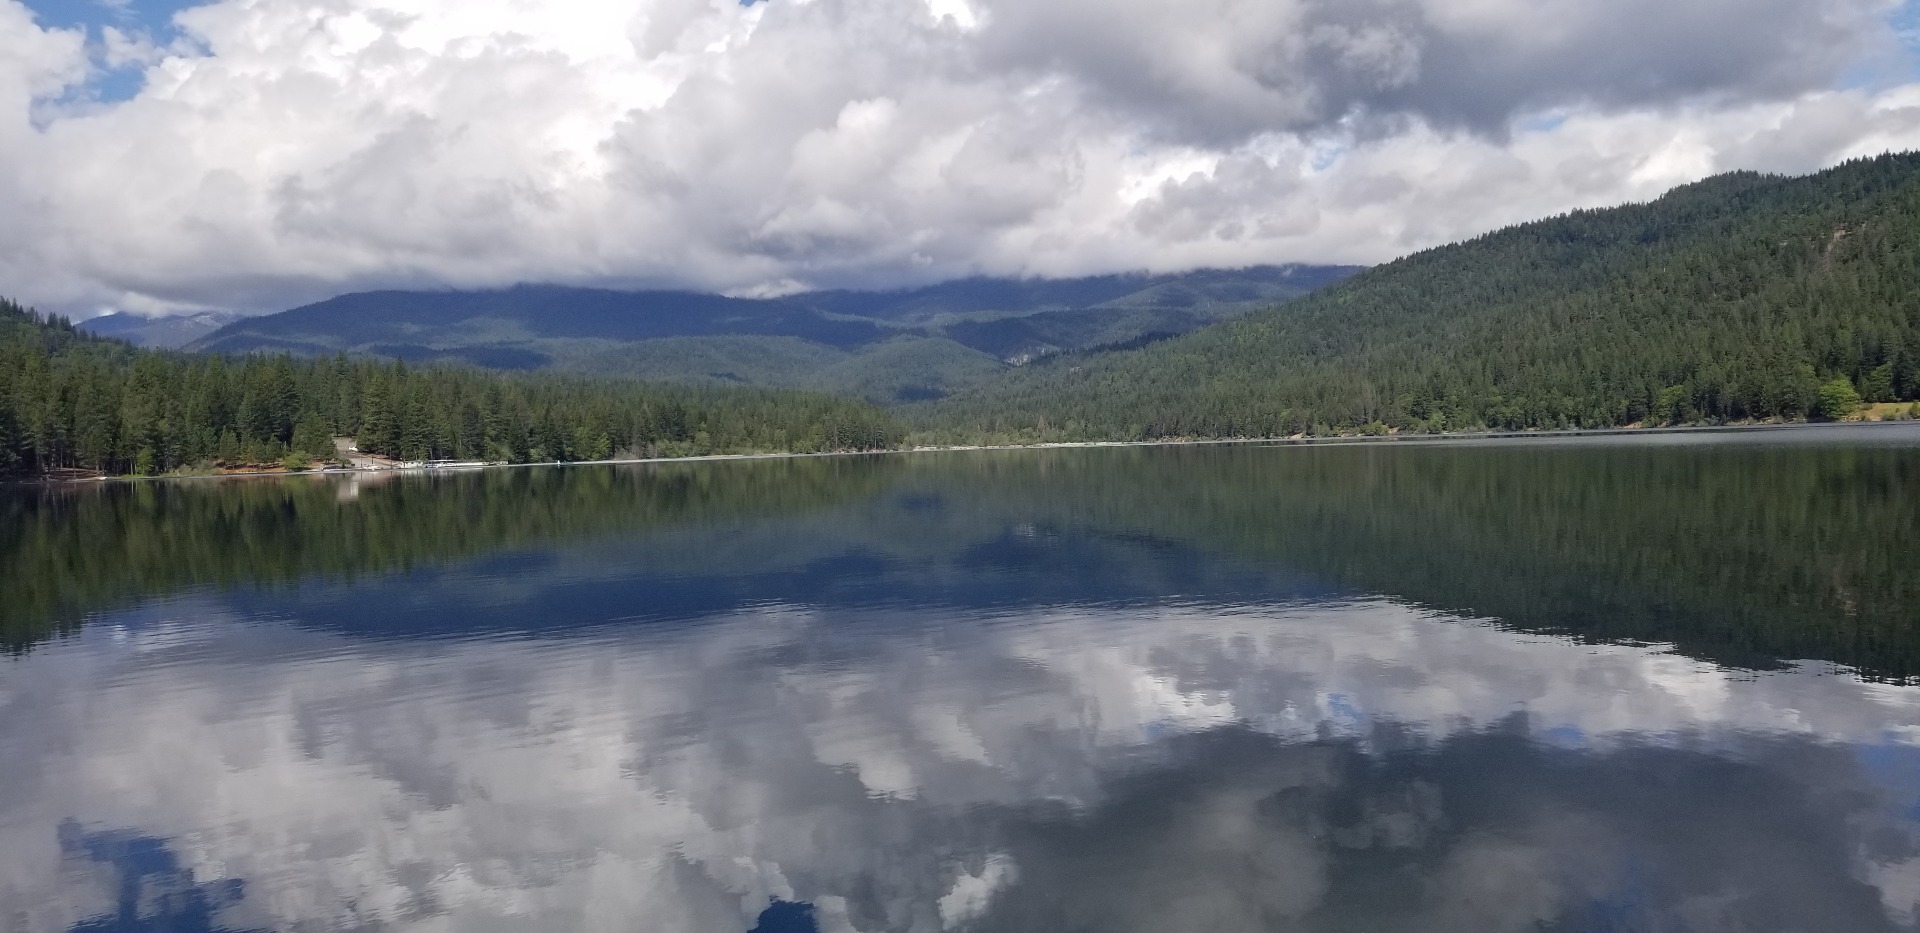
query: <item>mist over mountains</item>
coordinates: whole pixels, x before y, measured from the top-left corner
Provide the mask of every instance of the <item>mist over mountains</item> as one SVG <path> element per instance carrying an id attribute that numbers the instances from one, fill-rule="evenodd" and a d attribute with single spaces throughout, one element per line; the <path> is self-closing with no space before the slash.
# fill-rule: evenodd
<path id="1" fill-rule="evenodd" d="M 174 316 L 151 317 L 125 312 L 115 312 L 80 322 L 80 328 L 96 335 L 124 340 L 136 346 L 157 349 L 179 349 L 243 318 L 240 314 L 229 312 L 210 311 Z"/>

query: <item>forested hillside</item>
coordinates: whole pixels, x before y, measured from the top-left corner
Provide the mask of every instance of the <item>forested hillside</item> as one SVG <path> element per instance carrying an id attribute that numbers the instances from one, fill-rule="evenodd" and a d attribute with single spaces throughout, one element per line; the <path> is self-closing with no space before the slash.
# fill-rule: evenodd
<path id="1" fill-rule="evenodd" d="M 1854 402 L 1920 399 L 1920 154 L 1860 160 L 1802 179 L 1737 172 L 1683 187 L 1652 203 L 1576 213 L 1512 228 L 1380 266 L 1296 302 L 1139 350 L 1086 358 L 1061 357 L 919 411 L 924 426 L 943 438 L 1077 439 L 1289 435 L 1297 432 L 1556 428 L 1832 416 L 1850 411 Z"/>
<path id="2" fill-rule="evenodd" d="M 783 300 L 829 313 L 911 324 L 925 324 L 976 316 L 1020 316 L 1091 309 L 1165 309 L 1192 312 L 1202 319 L 1216 319 L 1293 298 L 1356 273 L 1360 268 L 1347 266 L 1268 265 L 1226 270 L 1210 269 L 1155 275 L 1140 273 L 1057 279 L 968 278 L 915 288 L 889 291 L 835 291 L 802 293 Z"/>
<path id="3" fill-rule="evenodd" d="M 282 354 L 233 359 L 149 351 L 80 333 L 65 319 L 43 317 L 10 302 L 0 301 L 0 475 L 33 475 L 66 469 L 143 474 L 225 465 L 276 463 L 334 456 L 334 435 L 357 436 L 360 450 L 408 459 L 469 458 L 518 462 L 599 459 L 620 453 L 674 456 L 714 453 L 785 452 L 883 448 L 898 443 L 903 431 L 890 416 L 864 403 L 818 395 L 769 390 L 676 387 L 553 376 L 507 376 L 468 369 L 410 368 L 402 363 L 330 357 L 297 360 Z"/>

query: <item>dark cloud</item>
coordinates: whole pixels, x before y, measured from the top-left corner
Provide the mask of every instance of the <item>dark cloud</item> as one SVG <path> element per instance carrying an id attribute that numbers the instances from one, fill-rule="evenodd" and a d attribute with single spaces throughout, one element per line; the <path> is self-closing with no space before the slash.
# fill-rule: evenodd
<path id="1" fill-rule="evenodd" d="M 1168 138 L 1207 146 L 1229 146 L 1263 133 L 1315 133 L 1357 123 L 1375 132 L 1392 132 L 1402 119 L 1503 137 L 1517 116 L 1552 108 L 1596 108 L 1602 111 L 1671 106 L 1703 98 L 1722 105 L 1785 99 L 1829 87 L 1870 53 L 1885 4 L 1874 0 L 1730 0 L 1569 3 L 1526 0 L 1285 0 L 1271 4 L 1222 0 L 1174 6 L 1138 2 L 1131 16 L 1091 0 L 1054 3 L 993 3 L 981 44 L 985 59 L 996 66 L 1073 75 L 1098 104 L 1130 116 Z"/>

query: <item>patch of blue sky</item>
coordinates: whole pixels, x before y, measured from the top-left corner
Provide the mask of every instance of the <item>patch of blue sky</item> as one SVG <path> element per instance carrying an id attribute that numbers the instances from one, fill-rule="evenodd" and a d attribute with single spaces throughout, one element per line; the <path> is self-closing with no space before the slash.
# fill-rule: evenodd
<path id="1" fill-rule="evenodd" d="M 106 26 L 114 26 L 128 32 L 139 31 L 151 35 L 158 41 L 164 41 L 172 34 L 172 17 L 181 10 L 205 4 L 208 0 L 24 0 L 41 25 L 68 28 L 85 25 L 93 33 Z"/>
<path id="2" fill-rule="evenodd" d="M 1904 78 L 1908 80 L 1920 78 L 1920 0 L 1906 0 L 1889 19 L 1901 44 L 1904 54 Z"/>
<path id="3" fill-rule="evenodd" d="M 1592 746 L 1591 740 L 1584 730 L 1576 726 L 1568 724 L 1537 731 L 1533 737 L 1539 743 L 1567 749 L 1586 749 Z"/>
<path id="4" fill-rule="evenodd" d="M 1334 693 L 1325 696 L 1323 702 L 1329 720 L 1335 723 L 1347 725 L 1361 725 L 1369 719 L 1353 701 L 1346 694 Z"/>
<path id="5" fill-rule="evenodd" d="M 78 96 L 108 102 L 124 100 L 136 95 L 143 84 L 143 68 L 136 63 L 111 68 L 103 55 L 105 29 L 111 27 L 128 36 L 165 46 L 179 38 L 173 17 L 180 11 L 204 4 L 208 0 L 24 0 L 41 27 L 85 30 L 90 48 L 94 50 L 95 75 Z"/>
<path id="6" fill-rule="evenodd" d="M 1904 0 L 1887 14 L 1886 21 L 1902 52 L 1898 61 L 1891 64 L 1884 60 L 1861 62 L 1841 75 L 1839 86 L 1842 90 L 1874 90 L 1920 78 L 1920 0 Z"/>
<path id="7" fill-rule="evenodd" d="M 1335 144 L 1316 145 L 1311 152 L 1309 164 L 1312 171 L 1317 173 L 1326 171 L 1334 167 L 1348 151 L 1347 146 Z"/>
<path id="8" fill-rule="evenodd" d="M 1525 134 L 1551 133 L 1559 129 L 1567 122 L 1568 116 L 1564 113 L 1552 113 L 1538 114 L 1521 119 L 1515 125 L 1515 129 L 1519 132 Z"/>
<path id="9" fill-rule="evenodd" d="M 1910 52 L 1920 52 L 1920 0 L 1906 0 L 1889 15 L 1888 21 L 1897 35 Z"/>
<path id="10" fill-rule="evenodd" d="M 1854 756 L 1865 776 L 1886 793 L 1907 820 L 1920 824 L 1920 749 L 1910 745 L 1903 736 L 1889 735 L 1883 743 L 1858 746 L 1854 749 Z"/>

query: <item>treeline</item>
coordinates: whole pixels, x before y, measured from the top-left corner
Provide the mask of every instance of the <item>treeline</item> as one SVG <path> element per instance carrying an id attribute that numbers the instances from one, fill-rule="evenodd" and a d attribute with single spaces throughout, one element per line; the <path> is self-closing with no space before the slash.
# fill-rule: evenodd
<path id="1" fill-rule="evenodd" d="M 618 455 L 658 456 L 880 449 L 899 444 L 905 432 L 891 416 L 863 402 L 789 391 L 661 386 L 550 375 L 505 375 L 455 368 L 414 369 L 402 364 L 336 357 L 312 359 L 259 355 L 236 359 L 141 350 L 78 332 L 69 321 L 0 300 L 0 475 L 44 474 L 68 469 L 146 475 L 223 466 L 303 463 L 335 458 L 334 436 L 356 437 L 359 450 L 408 460 L 449 459 L 525 462 L 596 460 Z"/>
<path id="2" fill-rule="evenodd" d="M 1685 186 L 1650 204 L 1581 212 L 1513 228 L 1389 263 L 1296 302 L 1135 352 L 1051 360 L 981 390 L 921 409 L 922 426 L 939 438 L 1081 439 L 1552 428 L 1836 417 L 1860 403 L 1920 400 L 1920 154 L 1856 161 L 1804 179 L 1736 173 Z"/>

